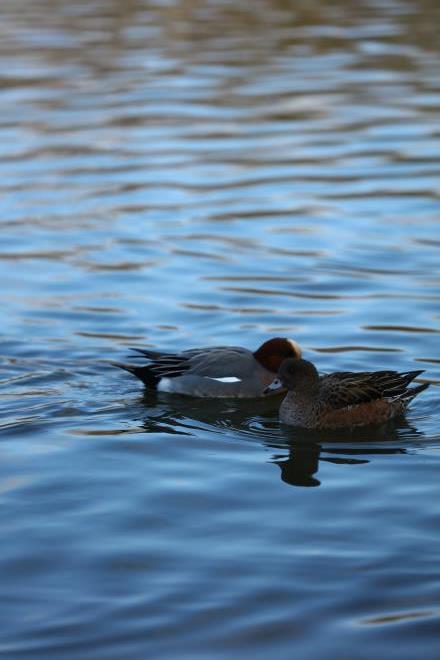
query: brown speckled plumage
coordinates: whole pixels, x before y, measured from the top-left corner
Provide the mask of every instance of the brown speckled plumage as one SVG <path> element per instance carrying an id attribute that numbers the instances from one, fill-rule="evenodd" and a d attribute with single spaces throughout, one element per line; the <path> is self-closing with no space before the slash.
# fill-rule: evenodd
<path id="1" fill-rule="evenodd" d="M 409 402 L 420 392 L 428 387 L 428 382 L 408 389 L 408 385 L 423 371 L 413 371 L 401 373 L 393 371 L 363 372 L 341 372 L 320 376 L 312 363 L 304 360 L 289 360 L 284 361 L 280 368 L 278 377 L 270 387 L 275 390 L 279 387 L 287 388 L 288 392 L 280 407 L 280 420 L 287 424 L 309 428 L 340 428 L 382 423 L 404 412 Z"/>

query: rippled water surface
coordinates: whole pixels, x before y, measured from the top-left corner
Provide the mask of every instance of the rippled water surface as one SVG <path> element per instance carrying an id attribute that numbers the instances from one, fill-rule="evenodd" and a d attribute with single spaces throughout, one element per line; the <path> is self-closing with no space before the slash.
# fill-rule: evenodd
<path id="1" fill-rule="evenodd" d="M 438 658 L 440 621 L 439 519 L 440 486 L 439 383 L 439 94 L 438 19 L 434 3 L 412 0 L 207 2 L 128 0 L 4 0 L 1 7 L 0 74 L 1 305 L 0 378 L 0 501 L 1 505 L 0 656 L 6 658 L 67 658 L 292 659 Z M 280 426 L 273 401 L 204 401 L 143 393 L 140 383 L 108 363 L 127 359 L 131 345 L 178 349 L 225 343 L 255 347 L 274 334 L 295 338 L 321 370 L 420 369 L 433 385 L 416 400 L 406 418 L 389 427 L 352 433 L 310 434 Z"/>

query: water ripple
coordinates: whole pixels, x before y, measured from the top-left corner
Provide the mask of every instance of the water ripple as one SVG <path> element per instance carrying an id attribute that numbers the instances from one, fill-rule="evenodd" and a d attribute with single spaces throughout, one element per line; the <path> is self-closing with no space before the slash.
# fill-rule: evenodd
<path id="1" fill-rule="evenodd" d="M 186 658 L 351 657 L 402 657 L 438 657 L 438 518 L 440 450 L 438 427 L 440 364 L 438 357 L 439 286 L 438 255 L 439 106 L 438 29 L 434 8 L 421 0 L 293 3 L 274 0 L 211 3 L 98 0 L 2 0 L 0 153 L 2 318 L 0 344 L 0 493 L 2 520 L 0 652 L 9 658 Z M 384 427 L 353 432 L 308 433 L 278 424 L 278 401 L 209 401 L 144 393 L 140 383 L 108 363 L 129 359 L 132 344 L 176 352 L 194 346 L 238 344 L 254 350 L 271 334 L 294 337 L 321 371 L 426 368 L 422 378 L 432 386 L 416 399 L 405 418 Z"/>

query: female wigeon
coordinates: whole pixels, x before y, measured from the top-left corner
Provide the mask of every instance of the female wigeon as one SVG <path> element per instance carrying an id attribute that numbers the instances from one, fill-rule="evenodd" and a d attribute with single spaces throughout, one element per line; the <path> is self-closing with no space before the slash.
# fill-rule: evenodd
<path id="1" fill-rule="evenodd" d="M 423 371 L 415 371 L 400 373 L 393 371 L 363 372 L 339 372 L 320 376 L 312 363 L 302 359 L 293 360 L 287 359 L 281 365 L 278 376 L 268 388 L 266 392 L 289 390 L 281 404 L 279 415 L 280 421 L 286 424 L 314 429 L 353 427 L 371 424 L 380 424 L 403 413 L 410 402 L 416 395 L 428 387 L 430 383 L 424 383 L 412 388 L 406 386 Z"/>
<path id="2" fill-rule="evenodd" d="M 287 358 L 301 358 L 301 349 L 295 341 L 285 338 L 272 338 L 261 345 L 255 352 L 239 347 L 211 347 L 187 350 L 177 353 L 170 353 L 144 349 L 134 349 L 149 361 L 142 366 L 113 363 L 130 372 L 142 381 L 146 387 L 159 391 L 199 397 L 218 397 L 251 398 L 266 396 L 265 391 L 267 387 L 273 380 L 282 362 Z"/>

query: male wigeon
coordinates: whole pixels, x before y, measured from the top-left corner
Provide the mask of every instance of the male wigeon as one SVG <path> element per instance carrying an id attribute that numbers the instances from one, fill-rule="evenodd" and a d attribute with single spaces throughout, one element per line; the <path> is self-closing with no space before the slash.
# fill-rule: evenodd
<path id="1" fill-rule="evenodd" d="M 187 350 L 177 353 L 170 353 L 145 349 L 134 349 L 149 361 L 142 366 L 113 363 L 138 377 L 148 388 L 163 392 L 175 393 L 197 397 L 218 397 L 251 398 L 266 396 L 265 391 L 267 387 L 274 379 L 282 362 L 287 358 L 301 358 L 301 349 L 295 341 L 285 338 L 273 338 L 263 343 L 255 352 L 241 347 L 211 347 Z"/>
<path id="2" fill-rule="evenodd" d="M 281 404 L 279 415 L 280 421 L 286 424 L 313 429 L 340 428 L 382 423 L 403 413 L 410 402 L 416 395 L 428 387 L 430 383 L 424 383 L 412 388 L 406 386 L 423 371 L 413 371 L 402 373 L 391 371 L 365 372 L 339 372 L 320 376 L 312 363 L 302 359 L 293 360 L 287 359 L 281 365 L 278 376 L 265 391 L 270 392 L 289 390 Z"/>

